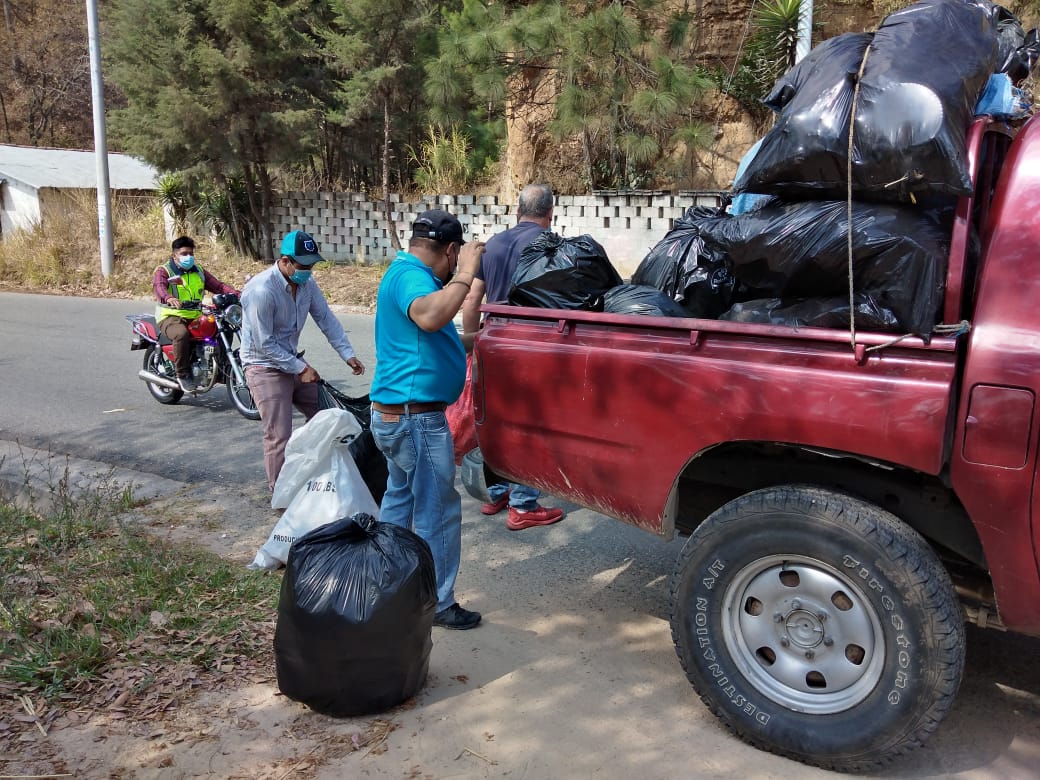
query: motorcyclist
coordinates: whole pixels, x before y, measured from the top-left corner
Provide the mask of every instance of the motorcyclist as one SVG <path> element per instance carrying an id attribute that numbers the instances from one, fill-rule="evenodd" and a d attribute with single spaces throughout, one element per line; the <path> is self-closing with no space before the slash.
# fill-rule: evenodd
<path id="1" fill-rule="evenodd" d="M 155 316 L 159 331 L 173 343 L 177 381 L 184 392 L 195 393 L 197 385 L 191 371 L 192 357 L 192 339 L 187 327 L 188 323 L 201 315 L 201 303 L 205 292 L 238 294 L 237 290 L 219 280 L 196 263 L 194 256 L 195 243 L 189 236 L 181 236 L 172 241 L 172 253 L 168 261 L 156 268 L 153 277 L 153 292 L 158 303 Z"/>

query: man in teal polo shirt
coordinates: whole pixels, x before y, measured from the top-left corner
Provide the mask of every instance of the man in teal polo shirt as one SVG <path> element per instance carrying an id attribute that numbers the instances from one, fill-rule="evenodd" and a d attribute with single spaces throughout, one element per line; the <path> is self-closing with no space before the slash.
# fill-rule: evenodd
<path id="1" fill-rule="evenodd" d="M 377 446 L 387 458 L 389 472 L 387 489 L 381 503 L 381 520 L 414 530 L 431 548 L 436 572 L 438 603 L 433 625 L 460 630 L 475 628 L 482 615 L 459 606 L 453 593 L 461 557 L 461 498 L 455 487 L 454 447 L 444 410 L 460 396 L 465 378 L 466 352 L 472 348 L 473 334 L 460 337 L 453 322 L 480 266 L 484 243 L 465 243 L 460 221 L 446 211 L 436 209 L 422 213 L 413 224 L 408 251 L 400 251 L 384 275 L 378 291 L 375 324 L 376 369 L 370 391 L 372 431 Z"/>

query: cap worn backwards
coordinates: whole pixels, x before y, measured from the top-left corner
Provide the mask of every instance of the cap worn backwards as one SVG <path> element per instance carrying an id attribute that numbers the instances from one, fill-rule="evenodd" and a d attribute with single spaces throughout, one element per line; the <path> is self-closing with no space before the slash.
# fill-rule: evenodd
<path id="1" fill-rule="evenodd" d="M 412 226 L 412 237 L 429 239 L 444 243 L 455 243 L 464 244 L 463 228 L 459 220 L 454 216 L 446 211 L 439 209 L 432 209 L 424 212 L 417 217 Z"/>
<path id="2" fill-rule="evenodd" d="M 303 231 L 297 230 L 286 234 L 281 245 L 280 254 L 292 258 L 297 264 L 309 266 L 323 260 L 319 253 L 317 244 L 311 235 Z"/>

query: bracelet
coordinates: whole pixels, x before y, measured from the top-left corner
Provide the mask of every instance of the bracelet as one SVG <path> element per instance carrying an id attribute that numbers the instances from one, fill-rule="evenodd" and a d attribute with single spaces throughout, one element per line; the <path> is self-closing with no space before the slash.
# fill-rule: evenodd
<path id="1" fill-rule="evenodd" d="M 453 284 L 457 284 L 465 286 L 467 289 L 471 289 L 471 282 L 466 282 L 458 279 L 454 279 L 449 281 L 446 286 Z"/>

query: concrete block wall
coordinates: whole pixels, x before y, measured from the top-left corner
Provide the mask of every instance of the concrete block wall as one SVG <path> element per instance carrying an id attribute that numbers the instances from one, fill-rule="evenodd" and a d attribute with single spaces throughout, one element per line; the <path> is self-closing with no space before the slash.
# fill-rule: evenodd
<path id="1" fill-rule="evenodd" d="M 691 191 L 673 193 L 641 191 L 637 192 L 602 192 L 586 195 L 562 195 L 557 197 L 552 229 L 563 236 L 590 235 L 603 246 L 612 263 L 624 277 L 630 276 L 648 251 L 671 229 L 673 221 L 694 205 L 718 206 L 722 193 Z M 381 201 L 371 199 L 363 193 L 338 193 L 289 191 L 277 200 L 273 210 L 276 237 L 295 229 L 302 229 L 314 235 L 325 258 L 342 262 L 382 263 L 393 259 L 394 252 Z M 496 196 L 455 195 L 425 196 L 415 202 L 403 202 L 398 194 L 391 194 L 391 212 L 402 246 L 406 247 L 411 224 L 420 213 L 431 208 L 442 208 L 458 216 L 468 239 L 483 240 L 516 224 L 516 204 L 503 202 Z"/>

